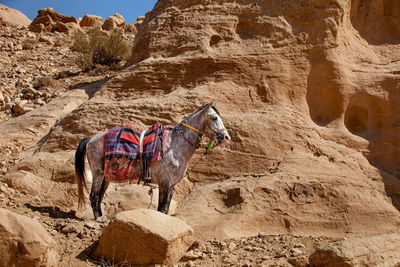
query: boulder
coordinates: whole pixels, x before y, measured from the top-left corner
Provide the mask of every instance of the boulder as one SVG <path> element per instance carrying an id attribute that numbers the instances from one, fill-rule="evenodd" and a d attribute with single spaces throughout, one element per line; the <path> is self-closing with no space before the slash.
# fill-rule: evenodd
<path id="1" fill-rule="evenodd" d="M 311 253 L 309 260 L 310 266 L 323 266 L 327 267 L 332 266 L 338 267 L 351 266 L 400 266 L 400 234 L 389 234 L 387 235 L 383 235 L 364 238 L 357 238 L 334 242 L 316 250 L 312 255 Z"/>
<path id="2" fill-rule="evenodd" d="M 99 16 L 94 15 L 86 14 L 82 19 L 80 22 L 80 26 L 83 27 L 88 27 L 101 26 L 103 23 L 103 18 Z"/>
<path id="3" fill-rule="evenodd" d="M 79 29 L 79 25 L 76 23 L 72 23 L 74 22 L 66 23 L 58 22 L 55 24 L 54 31 L 56 31 L 66 33 L 72 33 Z"/>
<path id="4" fill-rule="evenodd" d="M 98 25 L 100 26 L 95 26 L 90 28 L 86 31 L 88 35 L 103 36 L 108 36 L 108 33 L 107 32 L 103 30 L 102 25 Z"/>
<path id="5" fill-rule="evenodd" d="M 178 219 L 158 212 L 153 210 L 143 209 L 135 209 L 137 210 L 125 211 L 117 214 L 103 231 L 97 248 L 93 255 L 97 258 L 103 258 L 114 261 L 115 263 L 134 264 L 146 265 L 151 264 L 160 264 L 171 265 L 179 261 L 181 257 L 185 255 L 186 251 L 193 242 L 193 232 L 192 228 L 182 221 Z"/>
<path id="6" fill-rule="evenodd" d="M 102 27 L 104 30 L 109 31 L 113 30 L 120 27 L 124 27 L 125 23 L 124 17 L 117 13 L 107 18 Z"/>
<path id="7" fill-rule="evenodd" d="M 12 107 L 13 112 L 18 115 L 22 115 L 29 112 L 33 110 L 33 108 L 28 106 L 27 105 L 28 101 L 26 100 L 21 100 Z"/>
<path id="8" fill-rule="evenodd" d="M 125 32 L 130 32 L 136 34 L 139 29 L 140 26 L 143 22 L 145 18 L 144 16 L 139 16 L 135 22 L 130 24 L 127 24 L 124 26 Z"/>
<path id="9" fill-rule="evenodd" d="M 32 21 L 21 12 L 17 10 L 8 7 L 4 5 L 0 4 L 0 24 L 12 25 L 17 26 L 28 26 L 31 22 Z"/>
<path id="10" fill-rule="evenodd" d="M 20 215 L 14 213 L 0 208 L 0 266 L 57 266 L 58 262 L 57 244 L 37 220 Z"/>
<path id="11" fill-rule="evenodd" d="M 126 24 L 124 28 L 125 32 L 128 32 L 136 34 L 137 32 L 137 23 L 135 22 L 136 23 Z"/>
<path id="12" fill-rule="evenodd" d="M 78 28 L 79 28 L 78 20 L 74 17 L 69 17 L 55 12 L 53 8 L 46 8 L 38 11 L 38 15 L 29 26 L 29 29 L 34 32 L 52 32 L 56 31 L 61 32 L 70 32 Z"/>

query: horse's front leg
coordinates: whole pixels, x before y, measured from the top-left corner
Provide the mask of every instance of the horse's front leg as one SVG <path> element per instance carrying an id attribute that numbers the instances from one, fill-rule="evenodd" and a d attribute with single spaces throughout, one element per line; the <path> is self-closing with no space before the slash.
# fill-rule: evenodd
<path id="1" fill-rule="evenodd" d="M 175 188 L 173 185 L 172 187 L 170 181 L 163 181 L 163 182 L 159 184 L 159 196 L 158 207 L 158 211 L 164 213 L 164 214 L 168 214 L 170 204 Z"/>

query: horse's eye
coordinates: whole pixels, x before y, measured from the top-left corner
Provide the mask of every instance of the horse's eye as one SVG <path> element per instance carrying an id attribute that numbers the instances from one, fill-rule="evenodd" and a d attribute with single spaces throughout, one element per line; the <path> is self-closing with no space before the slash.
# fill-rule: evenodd
<path id="1" fill-rule="evenodd" d="M 217 116 L 213 116 L 212 119 L 213 121 L 217 121 L 218 119 L 218 117 Z"/>

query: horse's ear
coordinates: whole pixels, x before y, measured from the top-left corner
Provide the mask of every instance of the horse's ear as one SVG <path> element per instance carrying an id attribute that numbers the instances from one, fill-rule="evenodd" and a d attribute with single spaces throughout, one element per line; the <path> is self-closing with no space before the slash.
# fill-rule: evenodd
<path id="1" fill-rule="evenodd" d="M 215 99 L 214 101 L 213 99 L 208 105 L 209 108 L 214 107 L 215 107 L 216 103 Z"/>

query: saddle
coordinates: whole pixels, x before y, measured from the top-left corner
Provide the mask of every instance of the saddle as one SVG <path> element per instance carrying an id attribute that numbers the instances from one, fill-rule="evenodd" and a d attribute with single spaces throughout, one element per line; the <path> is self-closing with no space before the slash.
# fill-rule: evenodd
<path id="1" fill-rule="evenodd" d="M 104 167 L 106 180 L 110 182 L 121 182 L 129 180 L 140 180 L 136 175 L 136 163 L 141 162 L 142 172 L 141 178 L 146 182 L 150 182 L 150 162 L 161 160 L 169 130 L 165 129 L 161 123 L 156 123 L 149 129 L 145 131 L 139 131 L 129 125 L 119 128 L 113 128 L 108 131 L 104 137 L 103 154 L 105 161 Z"/>

